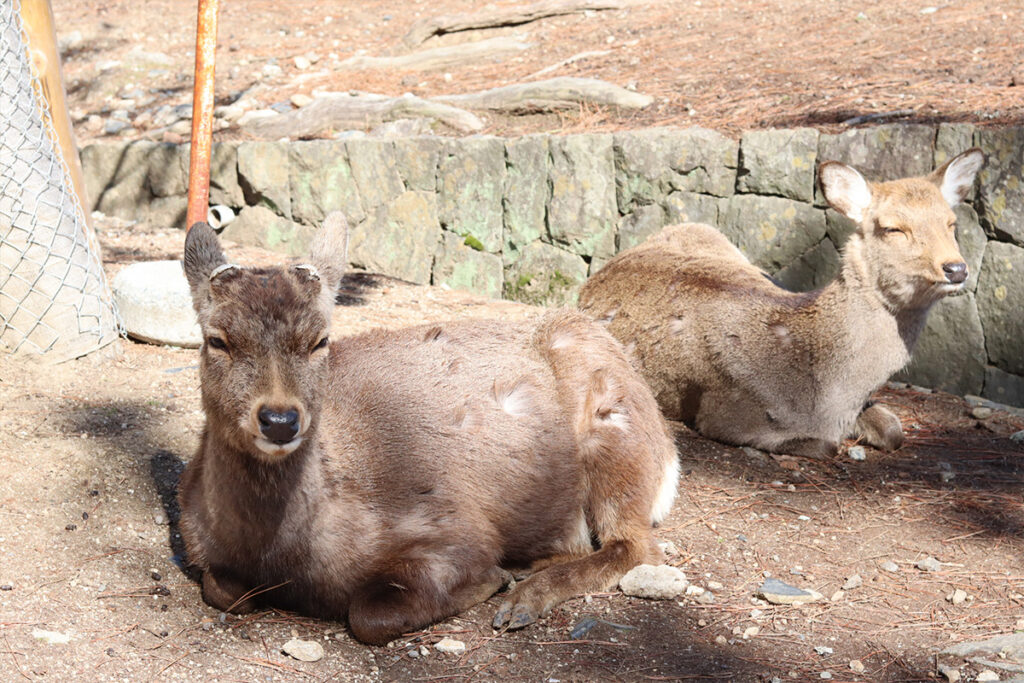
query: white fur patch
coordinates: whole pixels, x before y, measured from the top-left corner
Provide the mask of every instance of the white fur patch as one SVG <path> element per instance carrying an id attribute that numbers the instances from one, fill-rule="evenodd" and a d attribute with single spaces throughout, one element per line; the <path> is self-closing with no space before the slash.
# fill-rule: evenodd
<path id="1" fill-rule="evenodd" d="M 963 201 L 973 185 L 975 177 L 984 162 L 984 156 L 978 149 L 956 157 L 946 169 L 940 188 L 943 197 L 952 208 Z"/>
<path id="2" fill-rule="evenodd" d="M 668 515 L 676 497 L 680 472 L 680 465 L 677 457 L 673 457 L 666 464 L 659 490 L 654 502 L 651 513 L 652 523 L 659 523 Z"/>
<path id="3" fill-rule="evenodd" d="M 829 161 L 820 168 L 822 187 L 827 201 L 836 209 L 858 223 L 862 220 L 872 200 L 870 188 L 861 174 L 853 168 L 844 164 Z"/>
<path id="4" fill-rule="evenodd" d="M 619 429 L 623 431 L 628 431 L 630 424 L 629 417 L 625 411 L 620 409 L 613 409 L 610 412 L 603 416 L 599 416 L 603 423 Z"/>
<path id="5" fill-rule="evenodd" d="M 584 554 L 590 552 L 593 548 L 590 530 L 586 520 L 586 516 L 581 508 L 577 514 L 578 514 L 575 532 L 564 542 L 564 551 L 568 554 Z"/>
<path id="6" fill-rule="evenodd" d="M 262 452 L 267 455 L 275 457 L 282 457 L 290 454 L 296 450 L 302 443 L 304 437 L 297 437 L 290 441 L 284 444 L 276 444 L 266 439 L 259 437 L 254 440 L 255 446 Z"/>
<path id="7" fill-rule="evenodd" d="M 550 348 L 553 350 L 567 347 L 572 345 L 574 340 L 571 334 L 565 333 L 558 333 L 553 339 Z"/>
<path id="8" fill-rule="evenodd" d="M 307 271 L 310 278 L 316 280 L 320 280 L 320 275 L 317 269 L 313 265 L 307 264 L 300 264 L 295 266 L 295 270 L 303 270 Z"/>
<path id="9" fill-rule="evenodd" d="M 529 392 L 528 386 L 525 381 L 520 381 L 502 390 L 495 386 L 495 398 L 503 412 L 516 417 L 520 417 L 528 414 L 532 402 Z"/>
<path id="10" fill-rule="evenodd" d="M 236 264 L 225 263 L 218 266 L 210 273 L 209 278 L 210 281 L 214 280 L 216 277 L 229 270 L 235 269 L 239 269 L 241 267 Z"/>

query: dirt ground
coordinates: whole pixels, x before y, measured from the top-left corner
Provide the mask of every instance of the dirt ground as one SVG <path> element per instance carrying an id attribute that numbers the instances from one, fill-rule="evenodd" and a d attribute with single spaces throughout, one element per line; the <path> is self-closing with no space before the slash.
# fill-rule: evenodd
<path id="1" fill-rule="evenodd" d="M 364 647 L 348 637 L 344 625 L 270 611 L 241 618 L 220 614 L 202 603 L 197 585 L 182 571 L 174 494 L 177 479 L 196 446 L 201 423 L 196 351 L 125 342 L 120 359 L 87 358 L 51 369 L 3 359 L 0 369 L 0 680 L 152 680 L 281 681 L 302 680 L 471 681 L 812 680 L 829 671 L 834 680 L 898 681 L 935 679 L 934 652 L 952 643 L 1024 628 L 1024 498 L 1024 448 L 1007 437 L 1024 427 L 1024 418 L 999 411 L 977 420 L 962 398 L 892 386 L 879 396 L 901 416 L 909 438 L 901 451 L 887 455 L 868 448 L 864 462 L 844 456 L 820 462 L 722 446 L 677 427 L 683 475 L 677 506 L 656 535 L 669 543 L 670 561 L 715 598 L 703 605 L 693 596 L 657 603 L 613 593 L 570 599 L 543 621 L 518 632 L 496 633 L 488 626 L 498 599 L 385 647 Z M 384 326 L 475 316 L 520 317 L 537 313 L 527 306 L 358 274 L 348 278 L 335 316 L 336 336 Z M 108 274 L 134 259 L 176 257 L 181 247 L 181 233 L 100 221 Z M 823 602 L 805 606 L 771 606 L 752 598 L 758 585 L 767 574 L 825 595 Z M 292 636 L 322 642 L 327 655 L 317 663 L 298 662 L 280 651 Z M 232 262 L 267 263 L 278 259 L 257 249 L 229 249 Z M 464 655 L 441 654 L 429 647 L 447 635 L 467 643 Z M 573 640 L 569 632 L 588 616 L 600 621 L 583 638 Z M 930 555 L 942 563 L 938 572 L 919 571 L 914 564 Z M 41 641 L 40 630 L 68 636 L 65 645 Z M 956 588 L 970 596 L 960 605 L 946 600 Z M 864 580 L 860 587 L 838 590 L 855 573 Z M 969 663 L 961 669 L 968 681 L 979 668 Z M 863 662 L 864 673 L 851 671 L 850 660 Z M 888 560 L 899 565 L 895 573 L 880 568 Z"/>
<path id="2" fill-rule="evenodd" d="M 469 92 L 561 75 L 598 78 L 654 96 L 656 102 L 638 113 L 589 107 L 558 114 L 518 116 L 485 115 L 488 133 L 510 135 L 540 131 L 576 132 L 658 125 L 700 125 L 736 136 L 744 129 L 809 125 L 832 131 L 845 129 L 841 122 L 857 116 L 903 112 L 899 120 L 1008 124 L 1024 122 L 1024 64 L 1020 28 L 1024 23 L 1024 4 L 1013 0 L 913 0 L 693 0 L 631 3 L 623 9 L 572 14 L 505 28 L 454 33 L 430 39 L 421 49 L 505 35 L 519 36 L 533 47 L 500 62 L 479 61 L 438 71 L 346 70 L 339 63 L 353 55 L 386 56 L 408 53 L 401 40 L 416 20 L 478 9 L 483 5 L 469 0 L 412 0 L 399 4 L 374 0 L 329 4 L 314 0 L 224 0 L 221 4 L 216 93 L 221 104 L 245 95 L 263 106 L 287 106 L 291 94 L 357 90 L 395 96 L 408 92 L 422 97 Z M 181 0 L 52 0 L 59 33 L 65 41 L 65 76 L 80 143 L 103 136 L 100 119 L 117 109 L 128 108 L 133 126 L 119 135 L 138 138 L 158 128 L 152 114 L 160 105 L 190 103 L 196 2 Z M 221 139 L 239 138 L 237 126 L 217 132 Z M 295 56 L 316 59 L 306 70 L 296 67 Z M 282 70 L 278 75 L 261 74 L 270 59 Z M 537 75 L 542 70 L 585 53 L 589 55 Z M 496 7 L 530 3 L 502 1 Z"/>

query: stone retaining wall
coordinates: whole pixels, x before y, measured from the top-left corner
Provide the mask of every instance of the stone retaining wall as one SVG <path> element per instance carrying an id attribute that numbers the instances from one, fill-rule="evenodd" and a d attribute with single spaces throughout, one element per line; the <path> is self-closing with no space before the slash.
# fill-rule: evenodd
<path id="1" fill-rule="evenodd" d="M 349 248 L 353 265 L 419 283 L 441 284 L 543 305 L 572 304 L 579 286 L 610 257 L 670 223 L 688 220 L 716 224 L 752 261 L 795 290 L 820 287 L 837 273 L 839 251 L 854 226 L 825 205 L 814 181 L 817 161 L 833 159 L 851 163 L 872 180 L 922 174 L 973 144 L 981 147 L 989 157 L 971 202 L 958 208 L 960 243 L 972 273 L 965 291 L 936 305 L 904 379 L 962 394 L 978 394 L 1000 402 L 1024 405 L 1024 192 L 1021 174 L 1024 157 L 1024 129 L 977 129 L 968 124 L 878 126 L 830 136 L 811 129 L 748 131 L 739 143 L 707 129 L 650 129 L 618 133 L 557 136 L 383 139 L 356 137 L 333 141 L 223 143 L 214 147 L 211 202 L 232 206 L 240 215 L 223 233 L 228 238 L 297 255 L 303 253 L 314 227 L 330 210 L 341 209 L 356 223 Z M 92 208 L 114 216 L 184 227 L 188 146 L 136 142 L 92 145 L 81 152 Z"/>

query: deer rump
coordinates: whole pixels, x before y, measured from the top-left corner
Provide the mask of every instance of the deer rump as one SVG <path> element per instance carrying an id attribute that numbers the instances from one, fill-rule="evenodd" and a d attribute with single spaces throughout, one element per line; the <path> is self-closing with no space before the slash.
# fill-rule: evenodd
<path id="1" fill-rule="evenodd" d="M 523 627 L 572 594 L 610 589 L 631 566 L 660 558 L 650 527 L 666 515 L 674 497 L 678 470 L 675 448 L 652 395 L 611 336 L 576 311 L 558 311 L 529 322 L 473 321 L 367 333 L 321 347 L 315 321 L 329 327 L 330 304 L 301 268 L 224 271 L 213 231 L 196 225 L 186 245 L 186 264 L 204 335 L 223 335 L 201 349 L 201 375 L 207 422 L 198 452 L 181 483 L 182 531 L 191 563 L 203 572 L 203 599 L 221 610 L 246 611 L 261 602 L 331 619 L 347 616 L 355 637 L 378 644 L 459 612 L 491 596 L 509 580 L 508 568 L 531 568 L 535 573 L 511 590 L 495 615 L 494 626 Z M 301 443 L 256 448 L 235 426 L 259 410 L 263 397 L 305 373 L 307 377 L 285 394 L 295 397 Z M 306 344 L 289 342 L 285 320 L 306 331 Z M 317 264 L 332 292 L 341 269 Z M 288 347 L 309 356 L 308 364 L 286 357 Z M 290 302 L 287 312 L 273 309 L 281 301 Z"/>

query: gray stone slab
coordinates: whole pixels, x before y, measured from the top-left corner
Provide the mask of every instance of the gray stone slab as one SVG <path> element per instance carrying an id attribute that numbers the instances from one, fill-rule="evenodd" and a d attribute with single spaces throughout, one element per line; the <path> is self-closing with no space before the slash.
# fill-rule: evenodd
<path id="1" fill-rule="evenodd" d="M 467 246 L 465 237 L 448 231 L 444 231 L 434 260 L 432 278 L 432 285 L 447 285 L 454 289 L 459 289 L 494 298 L 501 298 L 503 286 L 503 270 L 501 257 Z"/>
<path id="2" fill-rule="evenodd" d="M 977 182 L 980 191 L 976 202 L 983 225 L 990 235 L 1024 246 L 1024 127 L 999 129 L 982 129 L 975 134 L 978 145 L 986 155 L 986 162 L 979 173 Z"/>
<path id="3" fill-rule="evenodd" d="M 548 181 L 550 170 L 550 155 L 547 136 L 535 135 L 508 140 L 505 144 L 506 166 L 506 177 L 503 201 L 503 258 L 506 265 L 513 263 L 517 260 L 521 249 L 547 234 L 546 221 L 546 211 L 551 191 Z"/>
<path id="4" fill-rule="evenodd" d="M 612 136 L 607 134 L 584 134 L 552 138 L 550 142 L 551 162 L 550 172 L 551 194 L 548 206 L 548 229 L 552 240 L 563 245 L 571 252 L 586 256 L 608 257 L 615 251 L 615 232 L 618 216 L 615 194 Z"/>
<path id="5" fill-rule="evenodd" d="M 398 171 L 393 141 L 370 138 L 354 138 L 346 141 L 345 145 L 349 166 L 356 184 L 364 212 L 369 215 L 379 207 L 393 200 L 405 191 L 405 185 Z"/>
<path id="6" fill-rule="evenodd" d="M 983 257 L 988 240 L 980 224 L 978 216 L 974 209 L 968 204 L 961 204 L 954 208 L 957 219 L 956 237 L 962 255 L 968 266 L 968 279 L 963 292 L 975 292 L 980 274 Z"/>
<path id="7" fill-rule="evenodd" d="M 735 195 L 726 201 L 719 221 L 721 230 L 748 258 L 751 262 L 773 274 L 794 262 L 824 239 L 826 232 L 825 212 L 803 203 L 781 198 L 752 195 Z"/>
<path id="8" fill-rule="evenodd" d="M 292 218 L 289 178 L 290 171 L 289 152 L 289 145 L 280 142 L 258 141 L 242 142 L 237 149 L 238 181 L 247 204 L 262 206 L 286 218 Z"/>
<path id="9" fill-rule="evenodd" d="M 575 304 L 579 289 L 586 280 L 588 271 L 587 264 L 582 257 L 550 244 L 538 241 L 523 248 L 521 258 L 505 271 L 504 297 L 510 299 L 541 306 L 570 306 Z"/>
<path id="10" fill-rule="evenodd" d="M 86 147 L 82 152 L 83 172 L 91 210 L 98 210 L 108 215 L 135 220 L 142 218 L 144 208 L 152 196 L 147 183 L 148 167 L 148 156 L 156 145 L 147 141 L 136 141 L 125 144 L 96 144 Z"/>
<path id="11" fill-rule="evenodd" d="M 221 234 L 224 238 L 247 245 L 260 247 L 291 256 L 302 256 L 308 253 L 312 238 L 316 231 L 316 226 L 298 224 L 279 215 L 264 205 L 244 207 L 233 222 L 228 224 Z"/>
<path id="12" fill-rule="evenodd" d="M 895 377 L 899 380 L 943 390 L 957 395 L 976 394 L 980 392 L 984 383 L 986 361 L 985 340 L 974 294 L 968 293 L 963 295 L 944 299 L 933 306 L 923 330 L 912 353 L 912 359 L 908 366 Z"/>
<path id="13" fill-rule="evenodd" d="M 774 278 L 780 285 L 791 291 L 800 292 L 817 290 L 823 287 L 834 279 L 839 272 L 841 267 L 840 256 L 838 252 L 830 239 L 827 237 L 799 257 L 799 258 L 775 273 Z"/>
<path id="14" fill-rule="evenodd" d="M 442 226 L 451 232 L 475 239 L 485 251 L 496 253 L 501 252 L 503 216 L 502 197 L 505 185 L 505 148 L 502 140 L 495 137 L 473 137 L 449 142 L 439 162 L 438 209 Z"/>
<path id="15" fill-rule="evenodd" d="M 445 144 L 441 138 L 429 136 L 420 136 L 407 138 L 398 138 L 393 141 L 398 170 L 405 183 L 407 190 L 437 191 L 438 181 L 438 166 L 442 150 Z"/>
<path id="16" fill-rule="evenodd" d="M 349 258 L 352 264 L 370 271 L 385 274 L 419 284 L 430 284 L 433 260 L 441 237 L 441 228 L 438 217 L 436 195 L 430 192 L 407 191 L 376 211 L 373 215 L 357 225 L 350 231 Z"/>
<path id="17" fill-rule="evenodd" d="M 666 224 L 675 224 L 689 222 L 704 223 L 714 226 L 719 225 L 720 215 L 720 207 L 729 200 L 709 195 L 683 191 L 674 191 L 664 199 L 664 206 L 666 213 Z"/>
<path id="18" fill-rule="evenodd" d="M 149 153 L 147 161 L 147 184 L 153 196 L 158 197 L 167 197 L 186 194 L 188 173 L 189 157 L 188 146 L 169 143 L 162 143 L 154 146 Z"/>
<path id="19" fill-rule="evenodd" d="M 1013 406 L 1024 407 L 1024 376 L 1008 373 L 996 367 L 988 366 L 985 369 L 984 387 L 981 393 L 983 397 L 999 403 Z"/>
<path id="20" fill-rule="evenodd" d="M 344 143 L 339 141 L 314 140 L 294 142 L 289 144 L 289 186 L 292 220 L 311 225 L 320 225 L 327 213 L 336 210 L 342 211 L 351 222 L 360 223 L 366 216 L 360 201 L 358 189 L 349 163 Z"/>
<path id="21" fill-rule="evenodd" d="M 737 192 L 780 196 L 809 203 L 813 201 L 815 174 L 819 133 L 812 128 L 749 131 L 744 133 L 740 143 L 739 166 L 737 177 Z"/>
<path id="22" fill-rule="evenodd" d="M 651 235 L 659 231 L 667 224 L 665 212 L 660 205 L 652 204 L 642 204 L 636 206 L 632 212 L 622 217 L 619 224 L 617 238 L 617 250 L 622 251 L 628 249 L 644 241 Z"/>
<path id="23" fill-rule="evenodd" d="M 933 167 L 937 168 L 954 157 L 974 146 L 974 137 L 976 128 L 973 124 L 965 123 L 940 123 L 937 130 L 933 158 Z"/>
<path id="24" fill-rule="evenodd" d="M 237 152 L 240 143 L 234 141 L 214 143 L 211 151 L 210 190 L 209 200 L 211 205 L 224 205 L 237 209 L 245 205 L 244 194 L 240 185 L 238 174 Z"/>
<path id="25" fill-rule="evenodd" d="M 991 241 L 986 248 L 977 289 L 977 300 L 990 363 L 1005 371 L 1015 374 L 1024 375 L 1024 317 L 1021 313 L 1024 308 L 1024 248 L 1006 243 Z"/>

